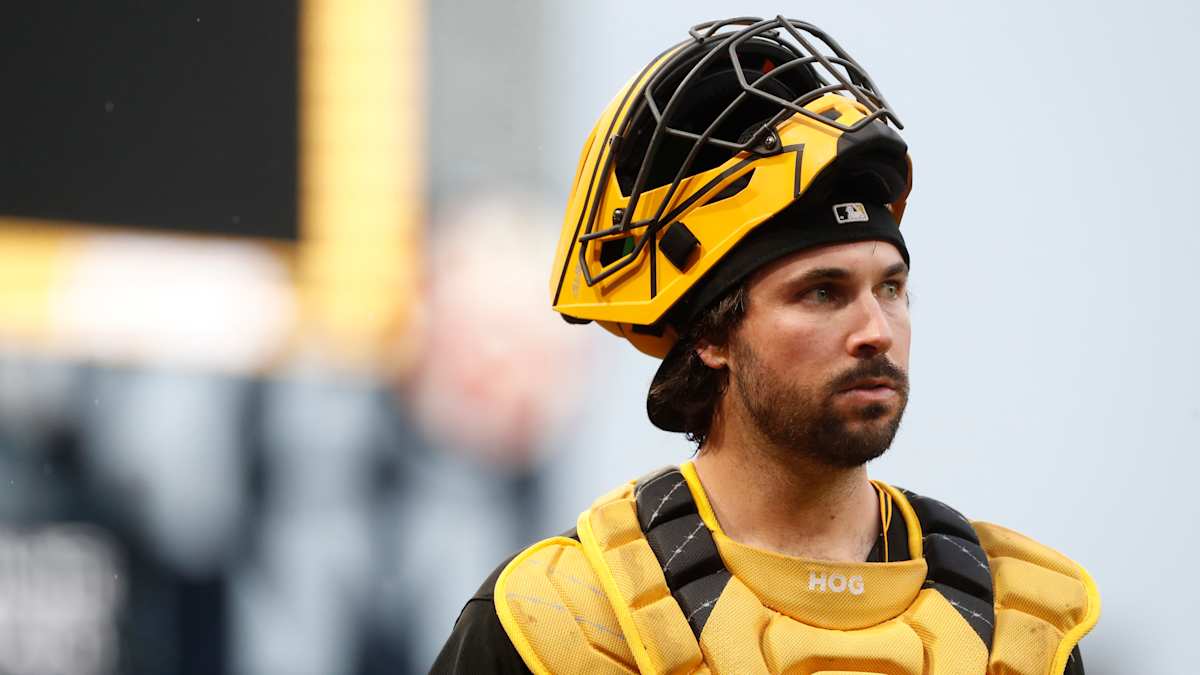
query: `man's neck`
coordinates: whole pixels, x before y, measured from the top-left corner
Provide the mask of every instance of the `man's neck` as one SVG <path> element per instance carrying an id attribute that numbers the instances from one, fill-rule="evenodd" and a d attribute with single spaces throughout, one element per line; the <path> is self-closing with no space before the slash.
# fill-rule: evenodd
<path id="1" fill-rule="evenodd" d="M 711 436 L 694 463 L 716 516 L 726 534 L 739 543 L 796 557 L 824 560 L 858 562 L 865 560 L 880 531 L 878 495 L 868 479 L 865 466 L 844 469 L 828 467 L 798 452 L 773 448 L 767 449 L 740 434 L 736 443 L 732 434 L 722 433 L 715 438 Z"/>

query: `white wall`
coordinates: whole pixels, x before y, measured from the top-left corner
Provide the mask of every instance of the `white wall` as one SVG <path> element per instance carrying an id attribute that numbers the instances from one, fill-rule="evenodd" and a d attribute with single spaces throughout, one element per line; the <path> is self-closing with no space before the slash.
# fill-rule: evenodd
<path id="1" fill-rule="evenodd" d="M 544 69 L 550 124 L 544 131 L 544 168 L 562 205 L 581 143 L 603 106 L 625 80 L 696 21 L 742 14 L 784 14 L 811 21 L 832 33 L 871 73 L 903 120 L 915 165 L 915 188 L 903 226 L 913 258 L 914 321 L 913 396 L 905 424 L 892 451 L 872 467 L 873 475 L 942 499 L 970 515 L 1019 529 L 1083 562 L 1098 582 L 1105 607 L 1100 625 L 1084 642 L 1088 673 L 1194 673 L 1192 649 L 1200 596 L 1187 573 L 1200 551 L 1195 539 L 1200 508 L 1189 485 L 1200 461 L 1200 283 L 1195 262 L 1200 252 L 1200 219 L 1195 214 L 1200 144 L 1193 115 L 1200 103 L 1195 87 L 1200 14 L 1197 5 L 1163 0 L 1144 2 L 866 3 L 658 2 L 553 3 L 540 29 L 552 32 Z M 689 444 L 652 428 L 644 415 L 644 392 L 656 363 L 613 339 L 597 339 L 596 364 L 616 364 L 597 384 L 578 438 L 558 461 L 554 505 L 564 527 L 599 492 L 654 466 L 686 459 Z"/>

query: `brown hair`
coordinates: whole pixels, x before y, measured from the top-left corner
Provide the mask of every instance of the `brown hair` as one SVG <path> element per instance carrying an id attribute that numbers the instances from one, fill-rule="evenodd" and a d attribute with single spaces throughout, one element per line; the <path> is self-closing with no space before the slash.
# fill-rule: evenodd
<path id="1" fill-rule="evenodd" d="M 748 300 L 747 282 L 743 281 L 727 292 L 696 317 L 665 360 L 648 393 L 648 408 L 652 411 L 659 409 L 671 409 L 682 421 L 682 430 L 690 441 L 702 446 L 709 434 L 717 406 L 728 384 L 728 370 L 708 367 L 699 357 L 697 349 L 701 342 L 722 346 L 726 344 L 745 316 Z"/>

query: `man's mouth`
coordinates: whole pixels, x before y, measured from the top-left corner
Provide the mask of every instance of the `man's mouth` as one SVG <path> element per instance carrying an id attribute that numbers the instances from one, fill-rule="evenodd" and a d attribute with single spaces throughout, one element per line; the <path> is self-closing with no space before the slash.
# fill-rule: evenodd
<path id="1" fill-rule="evenodd" d="M 880 389 L 887 389 L 893 391 L 899 388 L 893 379 L 883 377 L 875 377 L 871 378 L 865 378 L 855 381 L 840 391 L 844 392 L 848 392 L 861 390 L 868 391 Z"/>
<path id="2" fill-rule="evenodd" d="M 890 400 L 897 396 L 898 384 L 890 378 L 865 378 L 854 382 L 849 386 L 842 389 L 837 393 L 841 396 L 865 403 L 874 402 L 881 402 Z"/>

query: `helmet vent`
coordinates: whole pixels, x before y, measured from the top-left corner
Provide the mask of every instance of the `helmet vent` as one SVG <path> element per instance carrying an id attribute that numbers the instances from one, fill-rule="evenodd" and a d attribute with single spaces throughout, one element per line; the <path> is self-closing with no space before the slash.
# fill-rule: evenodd
<path id="1" fill-rule="evenodd" d="M 633 251 L 635 243 L 635 237 L 631 236 L 604 240 L 601 244 L 599 254 L 600 264 L 605 267 L 616 262 Z"/>
<path id="2" fill-rule="evenodd" d="M 706 206 L 735 196 L 744 190 L 750 183 L 755 170 L 751 169 L 742 176 L 736 179 L 727 185 L 705 204 Z"/>

